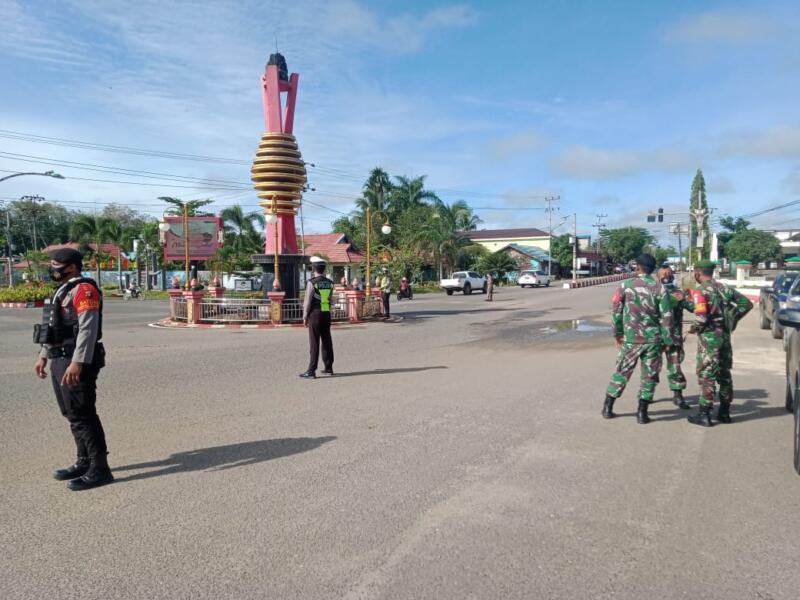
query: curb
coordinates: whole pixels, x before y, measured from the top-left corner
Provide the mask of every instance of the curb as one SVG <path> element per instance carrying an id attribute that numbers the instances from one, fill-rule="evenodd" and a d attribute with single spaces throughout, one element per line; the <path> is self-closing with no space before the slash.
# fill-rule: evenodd
<path id="1" fill-rule="evenodd" d="M 44 300 L 36 300 L 38 301 L 18 302 L 4 302 L 0 303 L 0 308 L 12 308 L 16 309 L 33 308 L 40 308 L 44 306 Z"/>
<path id="2" fill-rule="evenodd" d="M 148 324 L 149 327 L 165 329 L 248 329 L 252 330 L 305 328 L 302 323 L 295 323 L 274 325 L 265 323 L 256 323 L 252 324 L 242 323 L 226 323 L 222 324 L 202 323 L 197 324 L 171 321 L 173 320 L 166 318 L 153 323 Z M 334 322 L 331 324 L 332 328 L 344 328 L 369 324 L 374 323 L 398 323 L 404 320 L 404 317 L 391 317 L 391 321 L 385 321 L 381 319 L 373 321 L 367 320 L 356 322 L 344 321 Z"/>
<path id="3" fill-rule="evenodd" d="M 580 288 L 626 280 L 634 277 L 634 273 L 627 273 L 623 274 L 620 274 L 568 282 L 563 284 L 563 289 L 573 289 Z"/>

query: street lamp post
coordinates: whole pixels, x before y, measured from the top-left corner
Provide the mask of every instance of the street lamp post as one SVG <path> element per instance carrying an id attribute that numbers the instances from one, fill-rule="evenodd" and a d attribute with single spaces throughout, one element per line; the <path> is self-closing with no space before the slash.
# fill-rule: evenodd
<path id="1" fill-rule="evenodd" d="M 366 264 L 366 280 L 365 291 L 368 298 L 371 294 L 372 289 L 371 286 L 371 211 L 370 207 L 366 207 L 366 247 L 367 251 Z M 389 224 L 387 215 L 381 211 L 375 211 L 384 216 L 384 223 L 380 231 L 385 235 L 389 235 L 392 230 L 391 226 Z"/>
<path id="2" fill-rule="evenodd" d="M 8 286 L 13 287 L 12 267 L 13 263 L 11 250 L 10 231 L 10 209 L 7 208 L 6 213 L 6 221 L 7 243 L 8 253 L 7 257 L 8 261 L 8 279 L 9 277 Z M 51 170 L 44 172 L 20 172 L 11 174 L 0 178 L 0 182 L 13 178 L 21 176 L 42 176 L 60 179 L 65 179 L 65 177 Z M 35 237 L 34 237 L 34 248 L 36 244 Z M 34 219 L 34 228 L 35 226 L 35 217 Z"/>
<path id="3" fill-rule="evenodd" d="M 189 229 L 188 204 L 183 202 L 182 207 L 182 217 L 184 244 L 185 272 L 185 285 L 184 287 L 187 291 L 191 289 L 189 278 L 190 274 L 189 253 Z M 159 231 L 165 234 L 171 229 L 171 224 L 163 220 L 158 225 Z M 166 243 L 166 238 L 164 238 L 164 243 Z"/>
<path id="4" fill-rule="evenodd" d="M 279 233 L 277 211 L 277 200 L 274 194 L 271 201 L 271 212 L 265 216 L 265 219 L 268 224 L 275 224 L 275 237 L 274 268 L 273 291 L 280 291 L 281 287 L 279 276 Z"/>
<path id="5" fill-rule="evenodd" d="M 0 182 L 16 177 L 23 176 L 42 176 L 54 178 L 59 179 L 65 179 L 65 177 L 53 171 L 47 171 L 42 173 L 38 172 L 24 172 L 14 173 L 0 178 Z"/>

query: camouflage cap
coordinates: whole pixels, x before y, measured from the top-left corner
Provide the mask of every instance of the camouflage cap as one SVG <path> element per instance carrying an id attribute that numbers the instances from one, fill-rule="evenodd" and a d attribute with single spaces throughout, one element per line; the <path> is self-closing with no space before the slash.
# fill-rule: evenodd
<path id="1" fill-rule="evenodd" d="M 696 262 L 694 267 L 698 269 L 704 269 L 715 268 L 717 265 L 717 263 L 713 261 L 707 259 L 703 259 Z"/>

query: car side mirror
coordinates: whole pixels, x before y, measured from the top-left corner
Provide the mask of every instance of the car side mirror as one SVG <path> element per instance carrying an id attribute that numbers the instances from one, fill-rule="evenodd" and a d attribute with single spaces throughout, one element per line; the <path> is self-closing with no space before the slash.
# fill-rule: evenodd
<path id="1" fill-rule="evenodd" d="M 796 309 L 781 309 L 777 315 L 778 321 L 782 326 L 796 329 L 800 329 L 800 310 Z"/>

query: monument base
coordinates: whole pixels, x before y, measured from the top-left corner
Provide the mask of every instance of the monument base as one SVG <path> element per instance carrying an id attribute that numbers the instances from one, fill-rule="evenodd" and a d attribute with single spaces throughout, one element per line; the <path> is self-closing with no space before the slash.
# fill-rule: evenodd
<path id="1" fill-rule="evenodd" d="M 285 299 L 291 299 L 298 298 L 300 291 L 300 274 L 303 269 L 303 265 L 307 263 L 308 257 L 303 255 L 283 254 L 278 256 L 278 272 L 281 291 L 285 292 Z M 252 255 L 253 262 L 261 266 L 264 275 L 262 279 L 262 290 L 266 299 L 268 293 L 275 291 L 273 287 L 275 268 L 275 256 L 267 254 Z"/>

